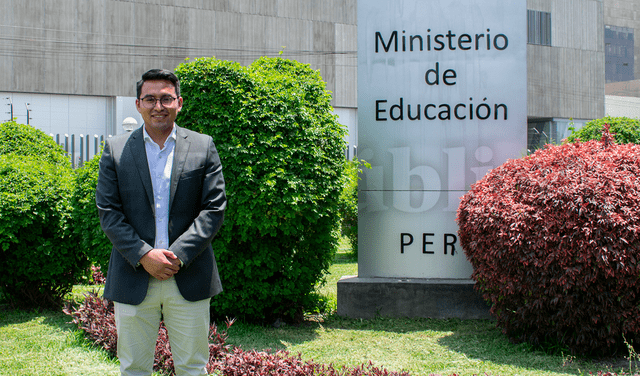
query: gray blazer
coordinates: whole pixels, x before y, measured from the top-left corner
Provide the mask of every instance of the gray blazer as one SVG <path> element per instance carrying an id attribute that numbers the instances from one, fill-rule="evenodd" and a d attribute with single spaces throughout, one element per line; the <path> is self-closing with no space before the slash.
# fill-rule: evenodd
<path id="1" fill-rule="evenodd" d="M 96 197 L 102 229 L 113 244 L 103 297 L 118 302 L 136 305 L 141 303 L 146 295 L 150 276 L 139 263 L 140 258 L 154 247 L 155 230 L 153 188 L 148 166 L 142 127 L 129 134 L 120 135 L 106 140 L 100 161 Z M 227 202 L 221 164 L 217 151 L 211 137 L 176 126 L 176 140 L 171 178 L 169 212 L 169 248 L 184 264 L 175 276 L 178 287 L 185 300 L 194 301 L 210 298 L 222 291 L 221 284 L 211 242 L 221 226 Z"/>

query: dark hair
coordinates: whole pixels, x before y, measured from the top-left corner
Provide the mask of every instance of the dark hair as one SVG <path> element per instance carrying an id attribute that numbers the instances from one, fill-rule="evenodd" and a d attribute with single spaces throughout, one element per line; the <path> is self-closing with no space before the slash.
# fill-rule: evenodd
<path id="1" fill-rule="evenodd" d="M 179 80 L 176 75 L 172 72 L 168 70 L 162 69 L 151 69 L 143 74 L 141 80 L 137 82 L 136 91 L 137 89 L 137 99 L 140 99 L 141 92 L 143 84 L 147 81 L 160 80 L 165 80 L 171 82 L 175 88 L 177 98 L 180 97 L 180 87 Z"/>

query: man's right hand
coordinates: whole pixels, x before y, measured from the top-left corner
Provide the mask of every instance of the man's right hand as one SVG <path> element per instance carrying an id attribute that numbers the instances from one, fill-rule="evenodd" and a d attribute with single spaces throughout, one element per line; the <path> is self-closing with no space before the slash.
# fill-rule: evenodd
<path id="1" fill-rule="evenodd" d="M 172 252 L 166 249 L 152 249 L 140 259 L 140 263 L 149 274 L 157 279 L 162 281 L 168 279 L 179 271 L 181 263 L 177 256 Z"/>

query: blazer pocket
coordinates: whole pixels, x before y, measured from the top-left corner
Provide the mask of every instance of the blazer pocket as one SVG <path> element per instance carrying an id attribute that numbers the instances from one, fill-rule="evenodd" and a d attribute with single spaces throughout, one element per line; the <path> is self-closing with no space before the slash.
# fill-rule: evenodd
<path id="1" fill-rule="evenodd" d="M 193 170 L 185 171 L 181 174 L 179 179 L 181 180 L 185 180 L 195 178 L 202 177 L 203 173 L 204 175 L 205 167 L 203 166 L 201 167 Z"/>

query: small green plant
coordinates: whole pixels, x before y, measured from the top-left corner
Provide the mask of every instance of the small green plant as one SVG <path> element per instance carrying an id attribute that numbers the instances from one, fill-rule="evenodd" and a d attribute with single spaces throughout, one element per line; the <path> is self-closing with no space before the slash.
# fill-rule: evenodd
<path id="1" fill-rule="evenodd" d="M 634 346 L 628 342 L 624 335 L 623 334 L 623 339 L 625 344 L 627 348 L 628 354 L 627 358 L 629 362 L 629 373 L 632 374 L 634 373 L 634 369 L 637 373 L 638 369 L 638 361 L 640 361 L 640 354 L 638 354 L 634 348 Z"/>
<path id="2" fill-rule="evenodd" d="M 0 155 L 11 154 L 36 157 L 48 163 L 64 166 L 70 166 L 70 160 L 60 145 L 55 142 L 52 137 L 48 136 L 43 132 L 31 126 L 17 123 L 14 121 L 11 121 L 0 124 Z"/>

